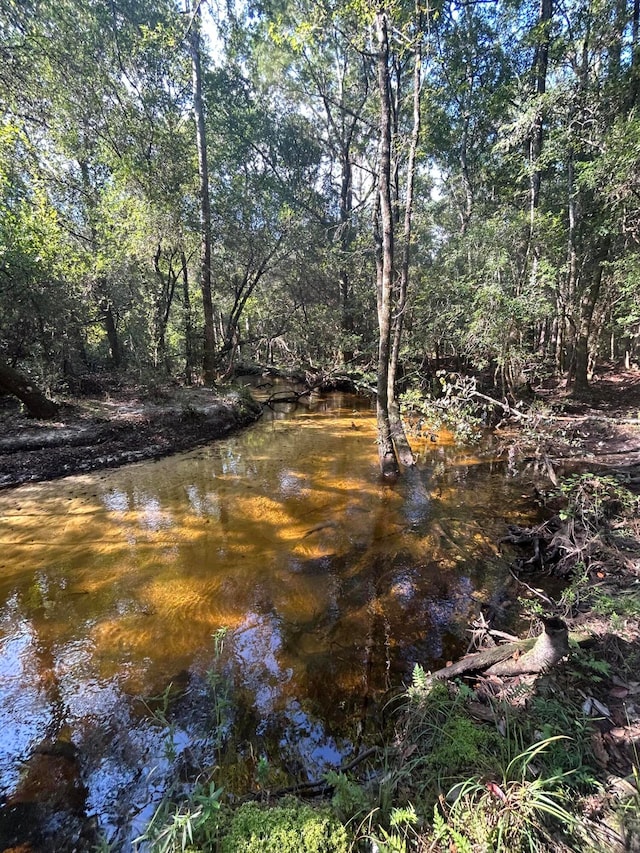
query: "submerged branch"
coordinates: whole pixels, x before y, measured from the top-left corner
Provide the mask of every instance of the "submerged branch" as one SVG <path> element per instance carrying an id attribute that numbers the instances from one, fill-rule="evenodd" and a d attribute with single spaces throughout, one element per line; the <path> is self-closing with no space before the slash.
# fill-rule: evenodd
<path id="1" fill-rule="evenodd" d="M 330 785 L 325 778 L 310 782 L 300 783 L 273 791 L 268 792 L 268 799 L 279 799 L 291 795 L 310 797 L 321 796 L 326 796 L 332 792 L 334 786 Z M 378 752 L 379 748 L 375 746 L 367 749 L 345 764 L 340 766 L 335 772 L 337 774 L 345 774 L 353 769 L 358 765 Z M 264 794 L 260 793 L 248 795 L 244 800 L 249 801 L 258 799 Z"/>
<path id="2" fill-rule="evenodd" d="M 300 399 L 311 394 L 313 389 L 312 388 L 308 388 L 301 392 L 291 391 L 277 391 L 271 394 L 269 398 L 261 403 L 263 407 L 267 406 L 271 408 L 277 404 L 294 404 L 298 403 Z"/>

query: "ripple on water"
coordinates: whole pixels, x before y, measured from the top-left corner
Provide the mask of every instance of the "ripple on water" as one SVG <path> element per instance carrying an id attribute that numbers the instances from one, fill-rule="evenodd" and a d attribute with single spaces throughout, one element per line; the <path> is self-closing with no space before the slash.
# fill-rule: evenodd
<path id="1" fill-rule="evenodd" d="M 307 409 L 300 419 L 290 414 L 190 454 L 0 494 L 3 518 L 0 588 L 0 792 L 17 786 L 21 767 L 43 737 L 69 736 L 80 751 L 89 809 L 114 834 L 137 812 L 139 829 L 147 818 L 177 762 L 192 763 L 200 745 L 211 761 L 212 679 L 230 702 L 221 730 L 227 742 L 226 761 L 243 763 L 243 785 L 253 784 L 251 757 L 263 754 L 289 772 L 315 777 L 351 754 L 357 732 L 367 731 L 367 715 L 377 699 L 409 677 L 414 661 L 430 669 L 464 646 L 467 621 L 479 594 L 488 599 L 505 576 L 494 549 L 508 519 L 521 523 L 527 512 L 518 481 L 440 439 L 427 445 L 417 472 L 389 487 L 378 478 L 374 414 L 367 403 L 340 395 Z M 169 684 L 168 729 L 155 712 Z M 222 657 L 216 655 L 216 631 L 227 628 Z M 175 736 L 173 758 L 167 752 L 167 735 Z"/>

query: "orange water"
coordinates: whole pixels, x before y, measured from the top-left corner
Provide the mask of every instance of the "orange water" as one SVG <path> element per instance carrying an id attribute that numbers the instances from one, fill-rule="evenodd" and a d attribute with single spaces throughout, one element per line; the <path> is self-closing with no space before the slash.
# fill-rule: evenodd
<path id="1" fill-rule="evenodd" d="M 467 622 L 501 585 L 506 572 L 495 547 L 508 521 L 525 521 L 531 502 L 526 487 L 510 478 L 501 465 L 454 447 L 446 434 L 422 444 L 419 471 L 394 485 L 383 485 L 378 477 L 374 414 L 368 402 L 336 394 L 262 422 L 236 436 L 167 459 L 0 493 L 0 795 L 12 795 L 31 751 L 45 739 L 69 739 L 79 748 L 89 813 L 96 813 L 111 835 L 128 822 L 131 810 L 158 796 L 174 760 L 219 725 L 218 753 L 211 746 L 207 762 L 227 765 L 228 786 L 253 786 L 252 767 L 260 756 L 298 778 L 311 778 L 349 756 L 371 728 L 371 711 L 377 701 L 409 678 L 414 661 L 431 669 L 465 648 Z M 213 669 L 225 689 L 225 709 L 211 714 L 211 686 L 206 674 Z M 160 706 L 171 723 L 172 748 L 167 750 L 167 728 L 151 712 Z M 152 699 L 174 684 L 175 706 Z M 215 656 L 214 633 L 227 629 L 222 656 Z M 150 812 L 142 808 L 137 824 Z"/>

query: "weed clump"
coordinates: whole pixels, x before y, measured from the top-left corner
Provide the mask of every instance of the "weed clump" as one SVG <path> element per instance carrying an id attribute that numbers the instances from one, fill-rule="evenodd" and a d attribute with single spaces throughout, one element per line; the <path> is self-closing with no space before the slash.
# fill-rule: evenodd
<path id="1" fill-rule="evenodd" d="M 432 751 L 428 757 L 426 764 L 441 774 L 445 770 L 453 776 L 463 772 L 468 766 L 489 766 L 491 762 L 491 757 L 499 747 L 497 733 L 475 723 L 470 718 L 463 716 L 452 716 L 445 724 L 442 729 L 440 743 Z"/>
<path id="2" fill-rule="evenodd" d="M 345 828 L 329 809 L 316 809 L 291 797 L 277 806 L 267 807 L 255 802 L 245 803 L 232 814 L 229 825 L 223 832 L 220 844 L 220 853 L 349 853 L 350 843 Z"/>

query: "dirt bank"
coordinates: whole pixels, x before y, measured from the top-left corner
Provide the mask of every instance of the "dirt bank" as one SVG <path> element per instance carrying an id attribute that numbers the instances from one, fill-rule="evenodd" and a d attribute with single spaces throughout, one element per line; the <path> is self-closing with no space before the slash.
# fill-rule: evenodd
<path id="1" fill-rule="evenodd" d="M 0 400 L 0 488 L 8 488 L 31 482 L 54 479 L 72 474 L 119 466 L 131 462 L 162 457 L 220 437 L 257 419 L 261 413 L 261 407 L 239 392 L 220 393 L 210 389 L 167 386 L 153 389 L 125 387 L 113 389 L 96 396 L 63 400 L 59 419 L 54 422 L 35 421 L 24 416 L 19 405 L 10 398 Z"/>
<path id="2" fill-rule="evenodd" d="M 620 371 L 611 369 L 593 382 L 588 396 L 578 401 L 561 387 L 535 389 L 536 398 L 525 420 L 511 420 L 496 433 L 505 451 L 521 459 L 539 461 L 543 470 L 552 478 L 554 467 L 568 472 L 573 462 L 582 469 L 604 474 L 617 472 L 635 490 L 640 489 L 640 371 Z"/>
<path id="3" fill-rule="evenodd" d="M 25 416 L 16 398 L 0 397 L 0 489 L 30 483 L 168 455 L 210 441 L 248 424 L 260 416 L 261 408 L 240 392 L 221 393 L 211 389 L 182 387 L 174 384 L 147 386 L 121 384 L 112 377 L 91 378 L 89 395 L 58 398 L 61 405 L 58 421 L 52 422 L 37 421 Z M 640 484 L 640 372 L 609 370 L 592 383 L 588 399 L 576 401 L 560 388 L 535 390 L 540 414 L 497 431 L 507 451 L 519 450 L 522 457 L 534 456 L 552 466 L 573 461 L 587 464 L 595 471 L 616 470 L 627 475 L 633 488 Z"/>

